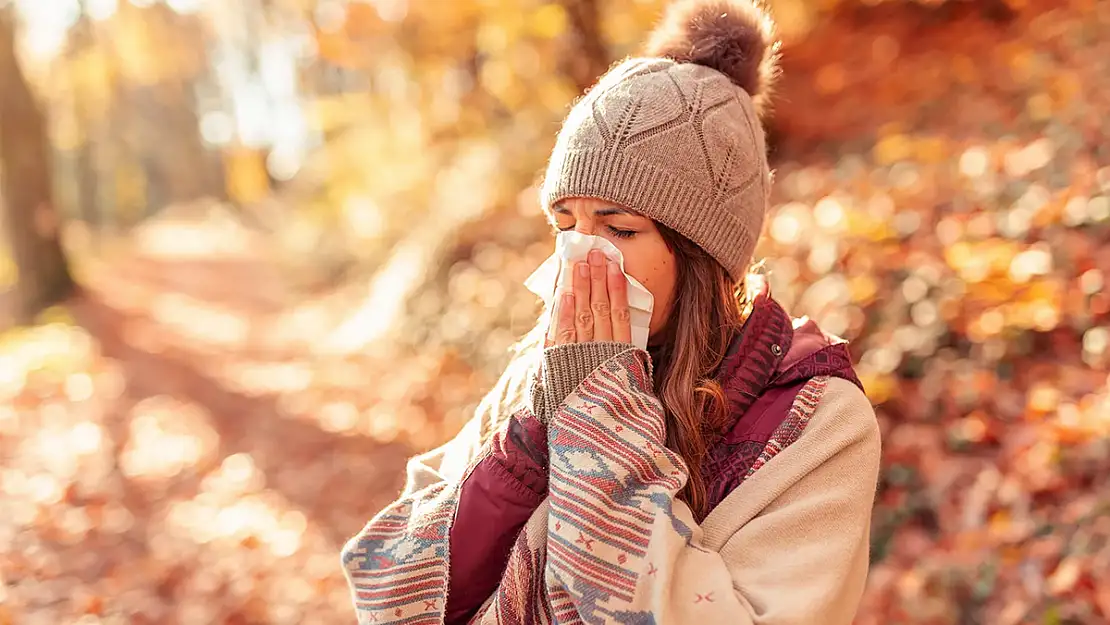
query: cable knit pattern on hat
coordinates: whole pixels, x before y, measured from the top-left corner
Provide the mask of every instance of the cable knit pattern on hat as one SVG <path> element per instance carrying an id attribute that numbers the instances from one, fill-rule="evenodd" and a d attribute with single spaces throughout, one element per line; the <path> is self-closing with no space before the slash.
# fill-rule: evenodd
<path id="1" fill-rule="evenodd" d="M 721 73 L 707 67 L 664 59 L 630 58 L 610 71 L 572 110 L 560 132 L 542 188 L 543 205 L 548 212 L 560 200 L 571 197 L 592 197 L 607 200 L 633 209 L 676 230 L 702 247 L 738 280 L 747 272 L 766 212 L 770 183 L 764 134 L 751 97 Z"/>

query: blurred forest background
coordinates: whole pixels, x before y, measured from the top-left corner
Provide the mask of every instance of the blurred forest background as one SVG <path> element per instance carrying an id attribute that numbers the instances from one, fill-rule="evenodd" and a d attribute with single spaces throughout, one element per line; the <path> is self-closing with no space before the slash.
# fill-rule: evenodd
<path id="1" fill-rule="evenodd" d="M 661 11 L 661 0 L 0 0 L 0 381 L 0 624 L 353 623 L 337 553 L 343 541 L 398 492 L 404 458 L 453 436 L 505 363 L 508 347 L 536 318 L 538 303 L 519 283 L 552 249 L 534 187 L 567 106 L 614 60 L 633 52 Z M 1095 0 L 772 0 L 785 42 L 782 80 L 769 128 L 778 187 L 763 246 L 773 291 L 787 308 L 847 337 L 883 427 L 885 462 L 873 523 L 874 565 L 858 624 L 1081 624 L 1110 622 L 1110 292 L 1110 2 Z"/>

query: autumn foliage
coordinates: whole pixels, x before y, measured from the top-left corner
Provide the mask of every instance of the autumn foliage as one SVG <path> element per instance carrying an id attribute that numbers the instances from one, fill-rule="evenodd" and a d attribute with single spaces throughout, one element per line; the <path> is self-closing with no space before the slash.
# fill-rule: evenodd
<path id="1" fill-rule="evenodd" d="M 175 202 L 109 237 L 83 225 L 70 240 L 82 296 L 0 339 L 0 623 L 336 623 L 354 619 L 337 561 L 340 544 L 398 491 L 405 457 L 453 436 L 504 365 L 507 347 L 536 319 L 537 301 L 520 283 L 551 251 L 534 184 L 562 115 L 592 65 L 574 57 L 578 39 L 595 27 L 608 57 L 631 52 L 662 4 L 654 1 L 603 2 L 591 27 L 587 2 L 507 1 L 409 4 L 384 1 L 354 6 L 341 20 L 317 8 L 291 16 L 314 20 L 315 70 L 369 77 L 340 93 L 316 93 L 304 110 L 324 137 L 288 180 L 268 180 L 263 150 L 242 145 L 217 146 L 232 201 Z M 1084 625 L 1110 622 L 1110 123 L 1110 4 L 1094 0 L 782 1 L 773 4 L 788 36 L 770 118 L 776 202 L 760 250 L 776 298 L 848 339 L 884 432 L 884 466 L 873 518 L 873 564 L 859 625 Z M 141 74 L 154 86 L 203 70 L 188 64 Z M 110 98 L 138 97 L 122 67 Z M 120 203 L 140 185 L 120 167 Z M 152 147 L 157 171 L 171 160 Z M 67 100 L 46 98 L 51 112 Z"/>

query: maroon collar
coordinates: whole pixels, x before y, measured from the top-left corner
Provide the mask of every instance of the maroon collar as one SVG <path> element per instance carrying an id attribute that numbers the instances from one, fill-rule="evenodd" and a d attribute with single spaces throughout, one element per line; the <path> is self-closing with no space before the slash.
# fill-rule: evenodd
<path id="1" fill-rule="evenodd" d="M 702 464 L 702 474 L 706 476 L 710 507 L 714 507 L 746 478 L 755 461 L 763 453 L 771 438 L 787 417 L 794 398 L 806 381 L 815 376 L 836 376 L 860 385 L 853 370 L 846 342 L 838 337 L 826 334 L 813 322 L 806 319 L 793 319 L 771 296 L 765 285 L 753 301 L 751 313 L 723 359 L 717 378 L 729 403 L 729 411 L 724 422 L 706 431 L 708 452 Z"/>
<path id="2" fill-rule="evenodd" d="M 776 375 L 785 356 L 790 353 L 793 341 L 792 321 L 789 315 L 770 295 L 769 287 L 764 283 L 755 295 L 750 312 L 738 335 L 733 339 L 719 368 L 717 378 L 728 401 L 729 407 L 727 420 L 706 434 L 707 444 L 711 447 L 725 434 L 730 431 L 762 393 Z"/>
<path id="3" fill-rule="evenodd" d="M 790 386 L 816 376 L 825 375 L 844 378 L 863 388 L 853 370 L 846 340 L 824 332 L 815 322 L 805 317 L 793 319 L 771 295 L 769 287 L 764 280 L 754 297 L 751 311 L 740 332 L 733 340 L 718 370 L 717 378 L 729 402 L 729 419 L 706 441 L 712 446 L 723 433 L 729 432 L 760 396 L 769 388 Z"/>

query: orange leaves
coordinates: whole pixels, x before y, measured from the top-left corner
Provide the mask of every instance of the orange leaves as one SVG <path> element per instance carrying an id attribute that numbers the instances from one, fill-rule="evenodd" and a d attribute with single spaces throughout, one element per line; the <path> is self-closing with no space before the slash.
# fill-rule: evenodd
<path id="1" fill-rule="evenodd" d="M 565 9 L 559 4 L 555 2 L 548 2 L 535 9 L 532 13 L 529 20 L 529 28 L 536 36 L 547 39 L 552 39 L 566 32 L 568 19 Z"/>
<path id="2" fill-rule="evenodd" d="M 385 36 L 390 30 L 373 3 L 351 2 L 342 3 L 329 1 L 319 3 L 313 33 L 319 55 L 330 63 L 340 67 L 360 68 L 373 61 L 374 38 Z"/>
<path id="3" fill-rule="evenodd" d="M 762 246 L 775 294 L 796 314 L 808 314 L 834 331 L 846 316 L 862 322 L 845 325 L 869 396 L 877 405 L 884 434 L 884 480 L 873 517 L 874 552 L 881 555 L 857 623 L 1100 623 L 1110 619 L 1108 594 L 1097 573 L 1110 557 L 1110 525 L 1096 520 L 1110 511 L 1089 503 L 1110 498 L 1104 475 L 1110 473 L 1110 298 L 1106 294 L 1110 175 L 1091 160 L 1110 137 L 1093 120 L 1105 117 L 1110 100 L 1089 86 L 1099 72 L 1093 59 L 1110 51 L 1107 40 L 1090 34 L 1110 27 L 1110 14 L 1083 2 L 1048 12 L 1046 3 L 1028 0 L 1011 28 L 997 27 L 968 12 L 927 27 L 890 9 L 883 20 L 828 21 L 786 50 L 781 104 L 773 122 L 780 134 L 775 207 L 768 217 L 770 238 Z M 899 43 L 884 72 L 874 54 L 878 38 L 893 36 Z M 833 238 L 836 258 L 825 264 L 810 260 Z M 829 300 L 830 285 L 843 285 L 842 300 Z M 830 54 L 845 39 L 864 44 Z M 1082 514 L 1070 503 L 1087 502 Z"/>
<path id="4" fill-rule="evenodd" d="M 536 319 L 536 302 L 518 284 L 551 250 L 532 188 L 514 198 L 545 160 L 558 121 L 577 92 L 559 61 L 573 24 L 560 3 L 547 1 L 403 2 L 297 4 L 317 17 L 316 46 L 327 63 L 365 74 L 373 89 L 312 101 L 310 127 L 335 137 L 293 185 L 307 211 L 277 205 L 269 223 L 285 220 L 295 270 L 314 252 L 331 255 L 344 244 L 375 269 L 393 257 L 400 271 L 370 300 L 363 280 L 323 302 L 301 302 L 266 258 L 271 245 L 210 228 L 145 227 L 136 240 L 145 250 L 90 278 L 110 305 L 81 330 L 62 320 L 0 340 L 0 455 L 5 514 L 0 515 L 3 574 L 0 625 L 30 613 L 49 621 L 197 623 L 341 621 L 351 613 L 336 561 L 337 544 L 396 492 L 404 456 L 452 436 L 503 365 L 509 345 Z M 860 374 L 884 432 L 884 472 L 874 514 L 874 565 L 859 624 L 1100 623 L 1110 620 L 1108 491 L 1110 418 L 1110 192 L 1105 75 L 1110 17 L 1103 2 L 1008 1 L 1023 12 L 1005 27 L 978 17 L 987 3 L 953 2 L 934 20 L 890 2 L 874 9 L 846 0 L 785 0 L 773 6 L 793 34 L 814 30 L 789 44 L 773 123 L 776 188 L 761 248 L 776 298 L 850 340 Z M 108 109 L 105 95 L 83 83 L 95 72 L 138 83 L 194 75 L 183 33 L 164 58 L 78 55 L 69 68 L 98 115 Z M 601 3 L 603 35 L 614 57 L 635 49 L 663 2 Z M 251 201 L 266 195 L 269 181 L 257 153 L 228 154 L 230 195 Z M 144 33 L 137 13 L 111 26 L 107 51 L 148 50 L 166 25 Z M 355 334 L 380 325 L 379 337 L 336 355 L 319 348 L 347 319 Z M 116 167 L 115 195 L 139 207 L 150 193 L 140 172 Z M 445 176 L 474 147 L 492 164 Z M 443 246 L 443 254 L 394 255 L 399 240 L 411 251 Z M 80 132 L 61 124 L 61 148 L 77 144 Z M 468 200 L 470 216 L 452 221 Z M 0 259 L 0 284 L 11 265 Z"/>

